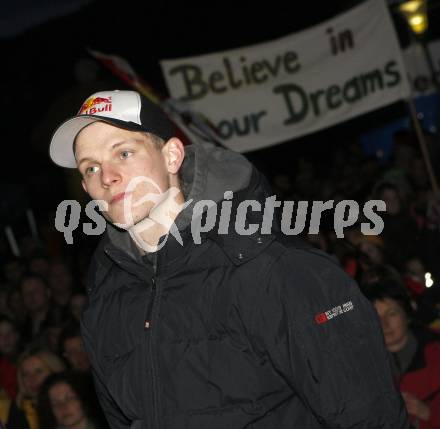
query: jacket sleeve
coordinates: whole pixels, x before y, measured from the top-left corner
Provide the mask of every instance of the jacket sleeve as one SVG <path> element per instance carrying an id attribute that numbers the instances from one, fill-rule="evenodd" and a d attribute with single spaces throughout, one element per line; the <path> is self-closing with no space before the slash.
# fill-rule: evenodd
<path id="1" fill-rule="evenodd" d="M 104 414 L 111 429 L 129 429 L 131 423 L 123 414 L 119 407 L 111 396 L 103 381 L 102 371 L 98 361 L 94 352 L 92 340 L 83 320 L 81 322 L 81 331 L 87 353 L 92 366 L 92 372 L 96 393 Z"/>
<path id="2" fill-rule="evenodd" d="M 276 370 L 285 380 L 323 427 L 334 429 L 365 429 L 369 428 L 398 429 L 408 428 L 407 416 L 403 401 L 392 379 L 388 352 L 385 347 L 380 324 L 374 307 L 364 298 L 356 284 L 332 261 L 326 255 L 310 251 L 288 250 L 274 263 L 258 298 L 252 326 L 256 350 L 269 357 Z"/>

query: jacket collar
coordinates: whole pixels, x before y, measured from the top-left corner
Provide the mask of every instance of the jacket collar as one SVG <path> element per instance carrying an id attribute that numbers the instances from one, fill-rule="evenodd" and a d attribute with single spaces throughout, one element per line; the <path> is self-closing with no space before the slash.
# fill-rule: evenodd
<path id="1" fill-rule="evenodd" d="M 256 234 L 246 236 L 238 234 L 234 231 L 224 235 L 219 234 L 216 230 L 202 235 L 200 244 L 194 244 L 189 228 L 182 233 L 183 247 L 171 234 L 164 247 L 158 251 L 157 257 L 160 265 L 159 269 L 166 265 L 172 265 L 177 269 L 184 263 L 185 257 L 194 247 L 203 245 L 207 240 L 216 243 L 235 266 L 239 266 L 248 262 L 255 258 L 267 248 L 277 238 L 275 233 L 266 235 Z M 100 285 L 105 279 L 114 264 L 125 271 L 144 281 L 155 274 L 154 267 L 143 258 L 131 240 L 130 246 L 138 256 L 134 257 L 117 246 L 111 241 L 106 233 L 95 252 L 95 256 L 89 271 L 88 285 L 90 293 Z"/>

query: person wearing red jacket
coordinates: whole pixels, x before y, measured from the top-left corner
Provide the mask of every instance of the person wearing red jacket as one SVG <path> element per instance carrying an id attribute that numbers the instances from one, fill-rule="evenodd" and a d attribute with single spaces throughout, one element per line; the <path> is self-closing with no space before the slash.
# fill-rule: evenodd
<path id="1" fill-rule="evenodd" d="M 403 397 L 414 427 L 421 429 L 440 429 L 440 334 L 418 325 L 413 319 L 414 312 L 412 308 L 408 293 L 403 286 L 391 279 L 383 279 L 375 283 L 363 287 L 363 292 L 374 305 L 380 318 L 386 345 L 390 353 L 393 372 Z"/>

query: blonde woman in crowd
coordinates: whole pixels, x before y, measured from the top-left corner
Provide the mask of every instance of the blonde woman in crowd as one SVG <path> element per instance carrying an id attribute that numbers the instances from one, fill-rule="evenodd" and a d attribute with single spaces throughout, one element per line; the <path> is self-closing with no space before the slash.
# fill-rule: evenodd
<path id="1" fill-rule="evenodd" d="M 15 429 L 39 429 L 36 404 L 39 391 L 46 378 L 50 375 L 65 370 L 65 366 L 61 358 L 46 349 L 39 347 L 34 347 L 27 350 L 19 357 L 17 365 L 18 392 L 16 401 L 11 403 L 8 415 L 5 419 L 8 427 Z"/>

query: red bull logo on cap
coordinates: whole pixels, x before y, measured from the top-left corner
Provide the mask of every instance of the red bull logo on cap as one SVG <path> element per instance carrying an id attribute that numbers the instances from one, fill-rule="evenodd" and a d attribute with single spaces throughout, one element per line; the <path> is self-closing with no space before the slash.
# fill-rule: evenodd
<path id="1" fill-rule="evenodd" d="M 92 115 L 96 114 L 100 112 L 110 112 L 112 109 L 112 101 L 111 96 L 107 97 L 96 97 L 92 96 L 85 101 L 79 110 L 78 115 Z"/>

